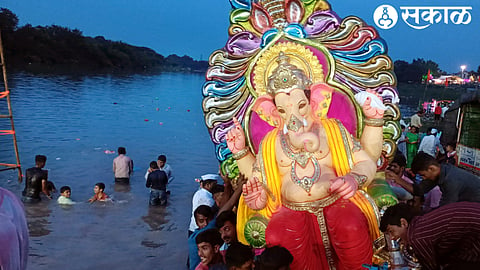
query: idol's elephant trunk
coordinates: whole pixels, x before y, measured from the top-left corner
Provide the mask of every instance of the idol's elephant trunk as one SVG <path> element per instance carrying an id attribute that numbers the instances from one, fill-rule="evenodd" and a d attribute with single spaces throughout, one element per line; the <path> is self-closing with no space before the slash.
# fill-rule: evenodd
<path id="1" fill-rule="evenodd" d="M 290 135 L 290 142 L 293 147 L 300 149 L 305 149 L 305 151 L 310 152 L 315 152 L 319 150 L 319 140 L 318 135 L 312 132 L 305 132 L 307 133 L 303 133 L 296 135 Z"/>
<path id="2" fill-rule="evenodd" d="M 5 270 L 24 270 L 27 266 L 28 250 L 29 246 L 28 241 L 28 229 L 22 202 L 12 193 L 6 189 L 0 188 L 0 269 Z"/>

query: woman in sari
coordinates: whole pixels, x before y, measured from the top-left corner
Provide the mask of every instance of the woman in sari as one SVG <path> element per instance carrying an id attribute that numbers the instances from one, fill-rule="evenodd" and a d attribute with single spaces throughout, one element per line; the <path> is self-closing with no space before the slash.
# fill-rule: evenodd
<path id="1" fill-rule="evenodd" d="M 418 148 L 420 141 L 420 137 L 418 133 L 418 127 L 414 126 L 411 126 L 409 132 L 406 133 L 407 153 L 407 168 L 411 168 L 411 166 L 413 159 L 417 153 L 418 152 Z"/>

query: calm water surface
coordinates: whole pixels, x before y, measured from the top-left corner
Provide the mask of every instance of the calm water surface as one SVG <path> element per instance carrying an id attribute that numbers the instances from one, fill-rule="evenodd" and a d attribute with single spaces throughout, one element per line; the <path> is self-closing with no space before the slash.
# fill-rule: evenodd
<path id="1" fill-rule="evenodd" d="M 191 196 L 198 187 L 193 179 L 205 173 L 216 172 L 218 167 L 203 119 L 201 104 L 201 87 L 204 81 L 203 75 L 168 74 L 149 76 L 140 75 L 119 77 L 108 76 L 86 77 L 52 76 L 35 76 L 24 74 L 10 74 L 9 82 L 21 162 L 24 169 L 34 166 L 34 155 L 43 154 L 48 156 L 46 168 L 49 172 L 49 177 L 58 187 L 69 185 L 72 189 L 72 198 L 80 203 L 68 208 L 62 208 L 53 200 L 43 200 L 40 204 L 25 206 L 31 235 L 28 269 L 38 270 L 50 269 L 185 269 L 187 249 L 186 238 L 191 209 Z M 144 185 L 144 174 L 149 163 L 162 153 L 167 155 L 168 162 L 174 170 L 175 180 L 169 187 L 172 193 L 167 207 L 148 207 L 148 190 Z M 113 181 L 112 162 L 117 154 L 105 154 L 104 150 L 115 150 L 119 146 L 126 146 L 128 156 L 134 160 L 135 168 L 130 187 L 116 186 Z M 112 196 L 116 202 L 109 204 L 89 204 L 85 202 L 93 195 L 93 187 L 96 182 L 105 182 L 106 193 Z M 0 185 L 20 196 L 24 186 L 16 181 L 16 171 L 0 172 Z M 10 136 L 0 136 L 0 162 L 14 162 L 14 154 Z M 0 129 L 9 128 L 8 121 L 0 121 Z M 0 103 L 0 110 L 3 114 L 7 104 Z"/>

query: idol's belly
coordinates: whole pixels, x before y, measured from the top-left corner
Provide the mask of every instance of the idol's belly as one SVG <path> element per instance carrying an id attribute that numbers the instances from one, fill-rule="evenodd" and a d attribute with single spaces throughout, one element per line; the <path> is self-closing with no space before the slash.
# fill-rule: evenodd
<path id="1" fill-rule="evenodd" d="M 285 174 L 282 174 L 282 199 L 291 202 L 302 202 L 319 200 L 329 196 L 332 194 L 329 190 L 331 184 L 331 180 L 336 178 L 335 174 L 331 169 L 329 170 L 324 167 L 320 175 L 317 179 L 312 179 L 313 183 L 310 187 L 308 184 L 309 180 L 302 177 L 296 177 L 292 178 L 291 170 L 284 170 Z M 313 172 L 312 174 L 308 176 L 313 176 Z"/>

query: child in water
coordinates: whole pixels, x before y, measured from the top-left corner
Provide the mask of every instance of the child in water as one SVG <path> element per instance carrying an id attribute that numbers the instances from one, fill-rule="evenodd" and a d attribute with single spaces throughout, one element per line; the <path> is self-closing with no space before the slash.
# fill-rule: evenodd
<path id="1" fill-rule="evenodd" d="M 100 183 L 96 183 L 94 189 L 94 195 L 90 200 L 89 198 L 89 202 L 101 201 L 103 202 L 109 200 L 110 200 L 108 195 L 104 193 L 105 185 L 104 183 L 98 182 Z"/>
<path id="2" fill-rule="evenodd" d="M 71 195 L 71 188 L 68 186 L 62 186 L 60 190 L 60 196 L 57 200 L 58 205 L 59 204 L 68 205 L 76 204 L 75 203 L 70 197 Z"/>

